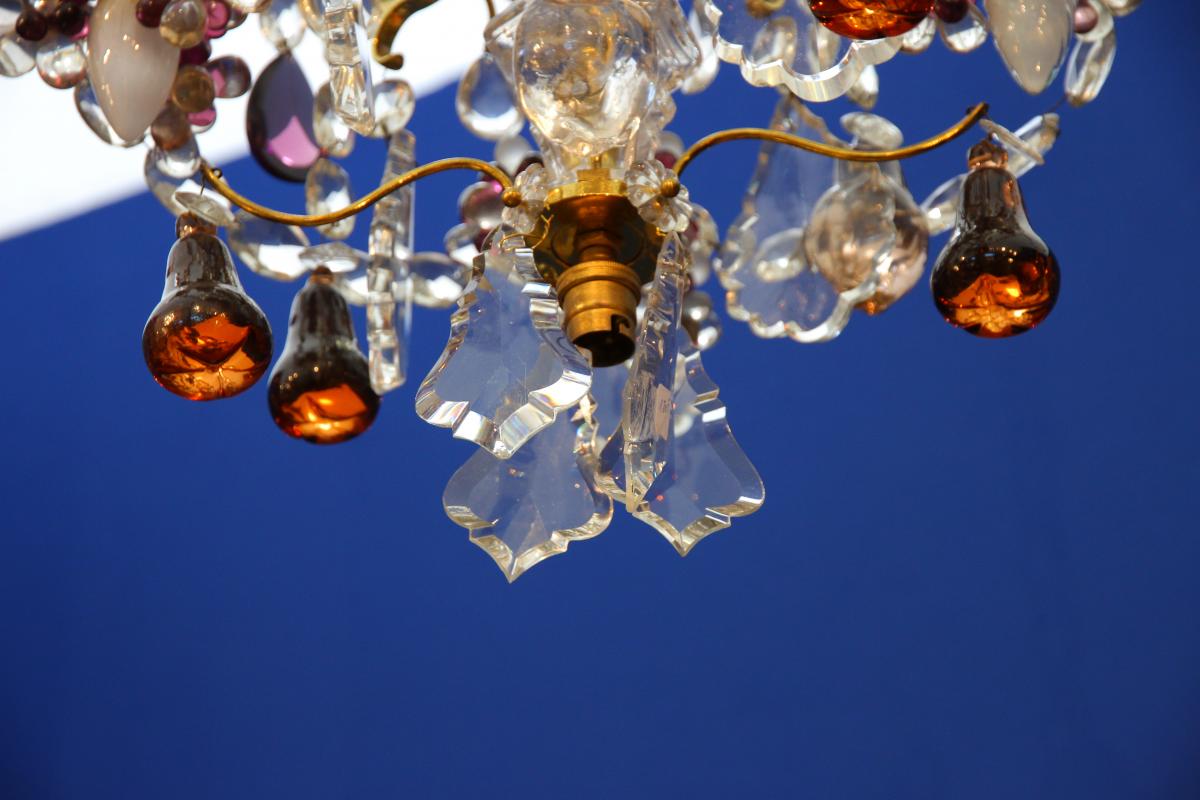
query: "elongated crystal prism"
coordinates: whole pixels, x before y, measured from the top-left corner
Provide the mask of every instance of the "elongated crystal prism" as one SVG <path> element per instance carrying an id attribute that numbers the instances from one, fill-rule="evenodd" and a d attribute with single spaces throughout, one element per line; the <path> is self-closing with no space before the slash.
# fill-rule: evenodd
<path id="1" fill-rule="evenodd" d="M 452 316 L 451 338 L 437 363 L 423 381 L 416 397 L 416 413 L 430 424 L 452 428 L 455 437 L 473 441 L 499 458 L 509 458 L 540 430 L 549 426 L 560 412 L 577 404 L 588 392 L 592 370 L 580 352 L 567 339 L 561 327 L 560 310 L 554 289 L 540 280 L 532 252 L 506 227 L 493 232 L 487 252 L 475 259 L 473 276 Z"/>
<path id="2" fill-rule="evenodd" d="M 591 410 L 586 400 L 571 413 L 559 413 L 557 420 L 518 453 L 505 461 L 485 451 L 476 451 L 451 478 L 442 497 L 447 516 L 470 531 L 470 540 L 490 554 L 510 582 L 544 559 L 566 551 L 570 542 L 595 537 L 609 525 L 613 510 L 612 500 L 595 485 Z"/>
<path id="3" fill-rule="evenodd" d="M 370 230 L 369 243 L 370 264 L 367 270 L 368 299 L 367 306 L 367 333 L 372 386 L 380 395 L 404 384 L 407 376 L 408 337 L 411 326 L 412 290 L 410 267 L 412 256 L 414 186 L 409 184 L 375 204 Z M 380 185 L 415 167 L 415 138 L 409 131 L 400 131 L 391 137 L 386 164 Z"/>
<path id="4" fill-rule="evenodd" d="M 672 413 L 671 399 L 685 285 L 687 280 L 686 251 L 676 234 L 670 234 L 665 238 L 658 260 L 654 283 L 637 334 L 637 347 L 623 392 L 622 427 L 624 434 L 623 452 L 626 481 L 625 503 L 630 512 L 636 508 L 665 465 Z"/>
<path id="5" fill-rule="evenodd" d="M 683 556 L 702 538 L 731 524 L 731 518 L 752 514 L 764 502 L 765 490 L 761 478 L 733 436 L 718 389 L 703 367 L 700 353 L 683 330 L 676 331 L 678 352 L 671 397 L 672 416 L 665 451 L 665 466 L 644 497 L 632 510 L 633 515 L 658 530 Z M 621 461 L 625 445 L 623 431 L 620 427 L 609 439 L 599 457 L 597 484 L 616 499 L 627 497 L 627 484 Z"/>
<path id="6" fill-rule="evenodd" d="M 325 55 L 330 68 L 330 83 L 334 108 L 345 123 L 362 135 L 370 136 L 375 129 L 374 94 L 369 66 L 363 58 L 367 51 L 364 29 L 357 22 L 357 13 L 354 0 L 328 0 L 325 4 Z"/>

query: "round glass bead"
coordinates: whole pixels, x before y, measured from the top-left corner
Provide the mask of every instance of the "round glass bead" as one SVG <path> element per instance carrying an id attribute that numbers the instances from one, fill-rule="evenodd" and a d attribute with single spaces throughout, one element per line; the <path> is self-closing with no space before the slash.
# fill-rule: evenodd
<path id="1" fill-rule="evenodd" d="M 172 0 L 163 11 L 159 26 L 160 33 L 167 42 L 182 49 L 190 48 L 204 41 L 207 27 L 208 12 L 202 0 Z"/>
<path id="2" fill-rule="evenodd" d="M 205 67 L 187 65 L 179 69 L 172 87 L 172 101 L 185 113 L 198 113 L 212 106 L 215 96 L 214 81 Z"/>
<path id="3" fill-rule="evenodd" d="M 1094 30 L 1099 22 L 1100 18 L 1099 14 L 1093 6 L 1086 0 L 1081 0 L 1074 10 L 1074 29 L 1076 34 L 1087 34 Z"/>

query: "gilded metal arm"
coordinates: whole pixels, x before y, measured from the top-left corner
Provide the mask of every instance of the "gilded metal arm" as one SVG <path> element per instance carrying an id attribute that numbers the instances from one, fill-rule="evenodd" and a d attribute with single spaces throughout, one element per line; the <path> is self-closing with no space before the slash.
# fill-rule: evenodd
<path id="1" fill-rule="evenodd" d="M 442 172 L 459 169 L 480 172 L 497 181 L 505 189 L 504 202 L 511 206 L 520 205 L 520 196 L 512 187 L 512 181 L 502 170 L 487 162 L 475 158 L 458 157 L 439 160 L 415 168 L 395 178 L 343 208 L 330 213 L 318 215 L 304 215 L 277 211 L 261 205 L 239 194 L 224 181 L 221 170 L 203 161 L 201 167 L 205 179 L 218 193 L 240 208 L 258 217 L 283 224 L 313 227 L 332 223 L 357 214 L 406 185 L 428 176 Z"/>
<path id="2" fill-rule="evenodd" d="M 769 129 L 741 128 L 716 132 L 700 139 L 687 149 L 675 164 L 675 173 L 680 176 L 696 156 L 712 147 L 725 142 L 749 139 L 777 142 L 829 157 L 850 161 L 865 162 L 880 162 L 904 159 L 930 151 L 962 135 L 987 114 L 988 107 L 987 103 L 980 103 L 969 110 L 966 116 L 952 127 L 928 139 L 903 148 L 885 151 L 863 151 L 830 145 L 793 135 Z"/>
<path id="3" fill-rule="evenodd" d="M 378 28 L 372 40 L 373 57 L 379 63 L 388 69 L 401 69 L 405 60 L 401 54 L 390 52 L 395 38 L 403 24 L 415 13 L 434 4 L 438 0 L 392 0 L 382 6 Z M 493 0 L 485 0 L 490 18 L 495 16 L 496 12 Z"/>

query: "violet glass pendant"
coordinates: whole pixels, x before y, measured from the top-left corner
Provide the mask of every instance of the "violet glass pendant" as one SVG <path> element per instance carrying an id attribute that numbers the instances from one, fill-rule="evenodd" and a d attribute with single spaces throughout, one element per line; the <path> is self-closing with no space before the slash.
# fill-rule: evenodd
<path id="1" fill-rule="evenodd" d="M 263 168 L 277 177 L 294 182 L 303 182 L 310 167 L 321 156 L 313 128 L 313 93 L 296 59 L 285 51 L 267 66 L 254 84 L 248 102 L 246 122 L 247 135 L 251 152 Z"/>

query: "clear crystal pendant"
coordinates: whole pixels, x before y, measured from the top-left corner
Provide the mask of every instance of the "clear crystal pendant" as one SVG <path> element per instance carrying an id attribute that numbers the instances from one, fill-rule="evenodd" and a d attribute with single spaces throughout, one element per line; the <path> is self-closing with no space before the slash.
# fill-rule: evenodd
<path id="1" fill-rule="evenodd" d="M 700 353 L 685 331 L 676 331 L 678 353 L 669 402 L 672 412 L 666 431 L 663 468 L 643 497 L 631 510 L 634 516 L 658 530 L 683 556 L 702 538 L 731 524 L 731 518 L 751 514 L 761 506 L 766 495 L 762 480 L 732 434 L 718 388 L 705 372 Z M 626 445 L 621 428 L 610 437 L 601 454 L 598 483 L 617 500 L 628 497 L 626 473 L 622 471 L 621 454 Z"/>
<path id="2" fill-rule="evenodd" d="M 305 182 L 305 192 L 307 212 L 311 215 L 319 215 L 341 210 L 352 202 L 353 196 L 348 173 L 338 164 L 327 158 L 319 158 L 308 171 Z M 323 234 L 330 239 L 345 239 L 352 233 L 355 225 L 354 215 L 316 228 Z"/>
<path id="3" fill-rule="evenodd" d="M 343 121 L 357 132 L 367 136 L 371 136 L 375 128 L 374 93 L 369 66 L 364 60 L 364 54 L 369 52 L 363 27 L 357 23 L 357 12 L 354 0 L 325 0 L 325 55 L 330 68 L 330 83 L 334 108 Z"/>
<path id="4" fill-rule="evenodd" d="M 488 553 L 511 582 L 542 560 L 565 551 L 571 542 L 596 536 L 607 528 L 613 513 L 613 501 L 595 485 L 593 449 L 594 435 L 591 405 L 586 398 L 574 410 L 561 412 L 555 421 L 535 439 L 506 461 L 478 449 L 451 478 L 442 497 L 445 511 L 454 522 L 470 531 L 470 540 Z"/>
<path id="5" fill-rule="evenodd" d="M 430 424 L 452 428 L 455 437 L 473 441 L 499 458 L 509 458 L 542 429 L 550 425 L 559 413 L 574 406 L 586 395 L 591 381 L 591 367 L 563 333 L 556 293 L 538 276 L 532 251 L 523 246 L 522 238 L 502 227 L 492 234 L 486 254 L 476 257 L 473 275 L 452 317 L 451 337 L 444 351 L 417 391 L 416 413 Z"/>

